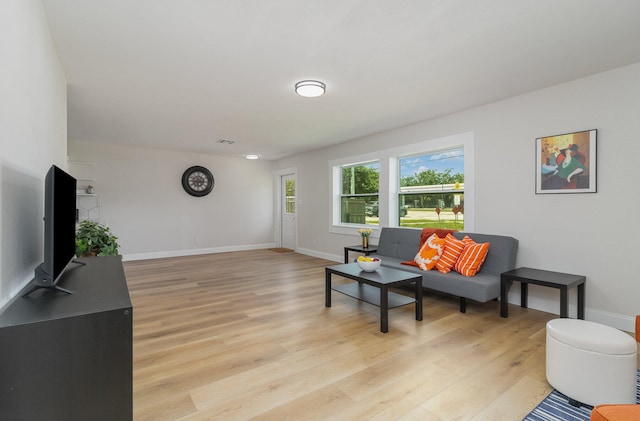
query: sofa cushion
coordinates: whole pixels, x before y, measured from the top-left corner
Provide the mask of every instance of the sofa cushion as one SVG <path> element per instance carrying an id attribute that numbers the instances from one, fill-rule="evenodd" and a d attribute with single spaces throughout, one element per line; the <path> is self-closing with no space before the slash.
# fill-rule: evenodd
<path id="1" fill-rule="evenodd" d="M 499 277 L 492 275 L 484 274 L 482 270 L 473 277 L 466 277 L 454 271 L 444 274 L 441 273 L 436 270 L 423 271 L 417 267 L 407 266 L 402 265 L 401 259 L 378 255 L 383 260 L 381 265 L 415 273 L 423 274 L 422 286 L 425 288 L 460 297 L 465 297 L 480 302 L 486 302 L 500 296 L 500 284 Z"/>
<path id="2" fill-rule="evenodd" d="M 377 254 L 401 259 L 404 261 L 413 260 L 420 246 L 421 229 L 388 227 L 383 227 L 379 238 Z"/>

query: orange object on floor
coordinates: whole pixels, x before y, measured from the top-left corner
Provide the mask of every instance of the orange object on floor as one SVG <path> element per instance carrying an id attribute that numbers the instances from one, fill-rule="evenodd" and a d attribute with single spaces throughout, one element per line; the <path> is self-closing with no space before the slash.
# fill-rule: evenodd
<path id="1" fill-rule="evenodd" d="M 636 421 L 640 420 L 640 404 L 633 405 L 627 404 L 606 404 L 595 406 L 590 416 L 590 421 Z M 636 315 L 635 334 L 636 342 L 640 342 L 640 315 Z"/>
<path id="2" fill-rule="evenodd" d="M 640 420 L 640 405 L 632 405 L 626 404 L 610 405 L 607 404 L 595 406 L 590 416 L 590 421 L 636 421 Z"/>

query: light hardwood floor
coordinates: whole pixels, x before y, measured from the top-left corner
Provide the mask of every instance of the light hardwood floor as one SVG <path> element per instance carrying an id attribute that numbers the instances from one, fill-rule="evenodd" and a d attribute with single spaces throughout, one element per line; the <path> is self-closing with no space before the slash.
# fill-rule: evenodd
<path id="1" fill-rule="evenodd" d="M 333 291 L 332 308 L 324 308 L 324 266 L 337 263 L 294 253 L 261 250 L 142 261 L 125 262 L 125 271 L 134 308 L 134 351 L 133 372 L 135 420 L 338 420 L 520 420 L 552 390 L 545 379 L 545 323 L 556 315 L 510 305 L 509 319 L 499 317 L 499 302 L 468 303 L 466 315 L 458 312 L 458 299 L 427 292 L 424 297 L 424 321 L 416 321 L 414 305 L 389 310 L 389 334 L 379 332 L 379 309 Z"/>

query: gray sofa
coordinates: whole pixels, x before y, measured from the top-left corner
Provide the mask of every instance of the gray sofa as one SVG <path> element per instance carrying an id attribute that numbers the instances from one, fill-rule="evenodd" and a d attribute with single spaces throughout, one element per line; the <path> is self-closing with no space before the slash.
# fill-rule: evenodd
<path id="1" fill-rule="evenodd" d="M 383 227 L 381 233 L 376 254 L 370 255 L 380 257 L 383 266 L 390 267 L 422 274 L 423 278 L 422 284 L 425 288 L 453 295 L 460 298 L 460 312 L 466 312 L 466 298 L 481 302 L 485 302 L 495 299 L 500 296 L 500 274 L 504 272 L 515 268 L 518 240 L 507 236 L 459 232 L 452 233 L 456 238 L 461 239 L 466 235 L 478 243 L 490 243 L 488 254 L 479 272 L 474 277 L 466 277 L 454 271 L 444 274 L 434 270 L 424 271 L 417 267 L 401 264 L 401 262 L 413 260 L 419 248 L 422 229 Z"/>

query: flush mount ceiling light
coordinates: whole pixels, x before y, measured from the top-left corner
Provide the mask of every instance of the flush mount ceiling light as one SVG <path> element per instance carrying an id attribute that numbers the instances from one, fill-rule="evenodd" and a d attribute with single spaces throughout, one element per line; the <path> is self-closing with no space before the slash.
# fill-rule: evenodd
<path id="1" fill-rule="evenodd" d="M 304 80 L 295 84 L 295 90 L 298 95 L 305 97 L 317 97 L 322 95 L 325 93 L 326 85 L 322 82 L 314 80 Z"/>
<path id="2" fill-rule="evenodd" d="M 246 159 L 251 160 L 256 160 L 260 158 L 260 155 L 256 154 L 246 154 L 245 157 Z"/>

